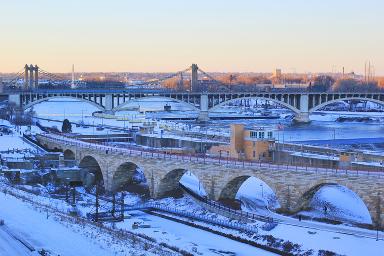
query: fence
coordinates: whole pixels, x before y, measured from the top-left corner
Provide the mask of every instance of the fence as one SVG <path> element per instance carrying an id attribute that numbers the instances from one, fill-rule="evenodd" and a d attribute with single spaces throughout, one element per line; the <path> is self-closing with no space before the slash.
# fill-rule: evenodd
<path id="1" fill-rule="evenodd" d="M 237 230 L 250 232 L 254 233 L 258 233 L 258 228 L 254 226 L 250 226 L 248 225 L 221 219 L 217 219 L 209 217 L 205 215 L 201 215 L 182 210 L 178 210 L 178 209 L 162 205 L 163 204 L 152 202 L 147 202 L 136 205 L 131 206 L 127 205 L 124 206 L 124 212 L 130 211 L 141 210 L 159 211 L 175 215 L 177 216 L 195 220 L 200 221 L 207 223 L 229 228 Z M 97 215 L 97 219 L 104 219 L 102 218 L 109 219 L 111 216 L 111 210 L 106 212 L 99 212 Z M 87 215 L 88 218 L 94 220 L 96 219 L 96 213 L 92 213 Z M 115 212 L 120 212 L 117 208 Z"/>

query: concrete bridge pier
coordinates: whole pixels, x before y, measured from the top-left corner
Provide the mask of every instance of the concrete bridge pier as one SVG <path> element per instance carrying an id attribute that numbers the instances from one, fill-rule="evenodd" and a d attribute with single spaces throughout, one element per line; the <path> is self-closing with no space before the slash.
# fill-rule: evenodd
<path id="1" fill-rule="evenodd" d="M 106 94 L 105 97 L 105 111 L 103 111 L 107 114 L 112 114 L 112 115 L 114 114 L 113 107 L 113 98 L 112 94 Z"/>
<path id="2" fill-rule="evenodd" d="M 8 97 L 8 99 L 9 103 L 13 103 L 17 106 L 20 107 L 21 105 L 21 99 L 20 94 L 10 94 Z"/>
<path id="3" fill-rule="evenodd" d="M 308 94 L 302 94 L 301 96 L 300 94 L 299 105 L 300 112 L 295 115 L 294 121 L 298 123 L 310 123 L 311 121 L 309 117 L 309 98 Z"/>
<path id="4" fill-rule="evenodd" d="M 309 117 L 309 112 L 300 112 L 295 115 L 294 121 L 297 123 L 310 123 L 311 121 Z"/>
<path id="5" fill-rule="evenodd" d="M 197 119 L 197 120 L 201 122 L 205 122 L 209 121 L 208 110 L 208 96 L 205 92 L 204 94 L 201 94 L 200 99 L 200 110 L 199 115 Z"/>

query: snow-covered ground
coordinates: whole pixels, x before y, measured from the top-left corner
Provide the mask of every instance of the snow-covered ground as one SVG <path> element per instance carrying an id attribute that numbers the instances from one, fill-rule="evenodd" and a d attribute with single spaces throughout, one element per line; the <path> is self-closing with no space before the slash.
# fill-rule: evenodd
<path id="1" fill-rule="evenodd" d="M 43 248 L 51 250 L 62 255 L 142 255 L 150 255 L 143 251 L 139 252 L 131 248 L 126 241 L 126 248 L 121 248 L 121 244 L 110 241 L 108 236 L 91 229 L 87 226 L 83 227 L 69 224 L 58 219 L 51 215 L 46 220 L 46 212 L 35 208 L 9 195 L 0 194 L 0 205 L 6 205 L 6 207 L 0 207 L 0 215 L 12 229 L 22 235 L 25 239 L 38 248 Z M 204 230 L 194 228 L 187 225 L 152 215 L 139 211 L 130 212 L 126 221 L 108 225 L 117 231 L 121 229 L 130 231 L 140 235 L 145 235 L 156 240 L 156 243 L 166 243 L 189 252 L 195 255 L 221 255 L 216 252 L 222 251 L 223 255 L 274 255 L 258 248 L 220 236 Z M 64 202 L 56 199 L 50 199 L 38 196 L 33 196 L 35 201 L 53 205 L 61 211 L 65 211 L 71 207 Z M 93 208 L 94 198 L 91 196 L 85 196 L 83 201 L 79 203 L 78 209 L 82 215 L 88 212 Z M 148 225 L 148 227 L 133 230 L 132 226 L 135 222 Z M 134 195 L 131 199 L 128 194 L 126 202 L 135 202 L 137 199 Z M 83 246 L 84 248 L 79 249 L 76 254 L 76 247 Z M 14 213 L 22 210 L 22 214 L 16 214 Z M 75 244 L 71 243 L 72 239 L 77 242 Z M 91 200 L 91 205 L 85 202 Z M 44 240 L 45 235 L 50 237 Z M 73 244 L 69 249 L 68 244 Z M 25 195 L 25 192 L 18 192 Z M 8 208 L 8 204 L 13 205 Z"/>
<path id="2" fill-rule="evenodd" d="M 33 206 L 10 195 L 6 195 L 0 192 L 0 218 L 3 219 L 10 230 L 27 241 L 37 250 L 44 249 L 50 251 L 56 255 L 64 255 L 68 256 L 87 255 L 99 256 L 114 255 L 137 255 L 143 253 L 146 255 L 156 255 L 151 253 L 146 253 L 138 249 L 133 248 L 129 243 L 119 243 L 108 235 L 102 233 L 95 227 L 67 222 L 56 215 Z"/>
<path id="3" fill-rule="evenodd" d="M 154 238 L 158 242 L 164 242 L 191 252 L 198 252 L 204 255 L 217 255 L 217 251 L 226 251 L 230 255 L 269 255 L 264 252 L 254 247 L 250 246 L 201 230 L 145 213 L 139 211 L 131 212 L 129 218 L 123 223 L 116 223 L 110 227 L 120 228 L 149 236 Z M 327 224 L 321 225 L 316 228 L 311 228 L 311 222 L 305 221 L 303 226 L 279 224 L 277 227 L 270 231 L 259 230 L 258 236 L 269 235 L 303 245 L 303 249 L 324 250 L 324 249 L 347 255 L 360 255 L 366 252 L 370 255 L 379 255 L 384 248 L 384 240 L 375 241 L 375 239 L 360 237 L 327 231 L 323 229 Z M 214 218 L 227 219 L 224 217 L 210 212 L 195 204 L 191 199 L 187 198 L 175 199 L 169 198 L 158 201 L 163 205 L 176 208 L 182 211 L 195 213 Z M 39 213 L 41 217 L 38 217 L 24 209 L 16 209 L 8 207 L 0 207 L 0 216 L 7 216 L 12 215 L 16 224 L 26 224 L 28 220 L 21 223 L 15 221 L 18 219 L 15 210 L 21 210 L 37 220 L 29 225 L 41 225 L 36 223 L 44 221 L 50 223 L 43 218 L 47 216 L 44 211 Z M 64 212 L 71 208 L 69 205 L 57 199 L 49 199 L 41 196 L 29 195 L 34 201 L 52 205 Z M 78 209 L 83 216 L 93 208 L 94 198 L 92 195 L 82 195 L 83 200 L 78 202 Z M 254 239 L 245 234 L 237 231 L 206 225 L 209 227 L 222 232 L 253 240 Z M 110 241 L 101 234 L 97 235 L 92 235 L 96 248 L 101 243 L 104 249 L 105 249 L 103 240 Z M 41 247 L 61 250 L 59 245 L 51 245 L 50 242 L 55 243 L 49 239 Z M 137 202 L 138 198 L 134 196 L 127 195 L 125 202 L 129 204 L 133 204 Z M 132 230 L 132 225 L 135 221 L 142 224 L 149 225 L 149 227 Z M 196 178 L 187 174 L 190 178 L 186 185 L 197 187 Z M 10 196 L 2 196 L 0 198 L 0 206 L 4 206 L 4 200 L 9 200 Z M 7 204 L 17 205 L 12 198 Z M 33 236 L 35 232 L 43 232 L 45 228 L 43 226 L 42 231 L 30 231 Z M 87 244 L 87 238 L 84 238 L 79 241 Z M 358 228 L 349 228 L 349 230 L 362 231 Z M 49 220 L 55 220 L 50 215 Z M 76 227 L 74 232 L 80 232 Z M 259 223 L 249 225 L 260 225 Z M 84 235 L 81 231 L 79 235 Z M 25 232 L 29 231 L 28 227 Z M 64 233 L 68 234 L 69 230 Z M 56 237 L 52 235 L 52 239 Z M 31 209 L 35 210 L 32 206 Z M 19 192 L 25 194 L 25 192 Z"/>
<path id="4" fill-rule="evenodd" d="M 16 129 L 13 125 L 11 125 L 8 121 L 0 119 L 0 125 L 5 125 L 9 127 L 12 132 L 11 134 L 1 134 L 0 139 L 0 153 L 3 158 L 9 157 L 16 158 L 21 158 L 30 154 L 37 151 L 35 146 L 27 142 L 22 138 L 22 133 L 28 128 L 24 127 L 20 127 Z"/>

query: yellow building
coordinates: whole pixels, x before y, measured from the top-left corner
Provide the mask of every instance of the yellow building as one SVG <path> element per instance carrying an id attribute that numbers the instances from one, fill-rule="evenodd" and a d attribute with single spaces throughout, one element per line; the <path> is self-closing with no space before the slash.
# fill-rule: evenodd
<path id="1" fill-rule="evenodd" d="M 275 140 L 274 139 L 274 133 L 272 129 L 264 128 L 264 127 L 248 129 L 241 124 L 231 124 L 231 131 L 230 144 L 228 145 L 216 146 L 212 147 L 209 151 L 210 154 L 239 159 L 251 160 L 255 160 L 272 161 L 272 152 L 274 149 Z"/>

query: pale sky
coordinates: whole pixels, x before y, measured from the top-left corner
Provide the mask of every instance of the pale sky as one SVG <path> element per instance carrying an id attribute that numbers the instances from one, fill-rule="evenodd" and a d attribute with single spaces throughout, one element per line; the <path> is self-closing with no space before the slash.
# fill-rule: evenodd
<path id="1" fill-rule="evenodd" d="M 370 60 L 375 67 L 376 74 L 384 75 L 384 0 L 378 0 L 123 0 L 0 0 L 0 72 L 17 72 L 27 63 L 37 64 L 49 72 L 69 72 L 73 63 L 78 71 L 153 71 L 168 72 L 181 70 L 196 62 L 204 71 L 243 72 L 247 71 L 260 72 L 270 72 L 275 68 L 281 68 L 286 72 L 329 72 L 333 70 L 341 70 L 344 65 L 346 71 L 364 72 L 364 62 Z"/>

